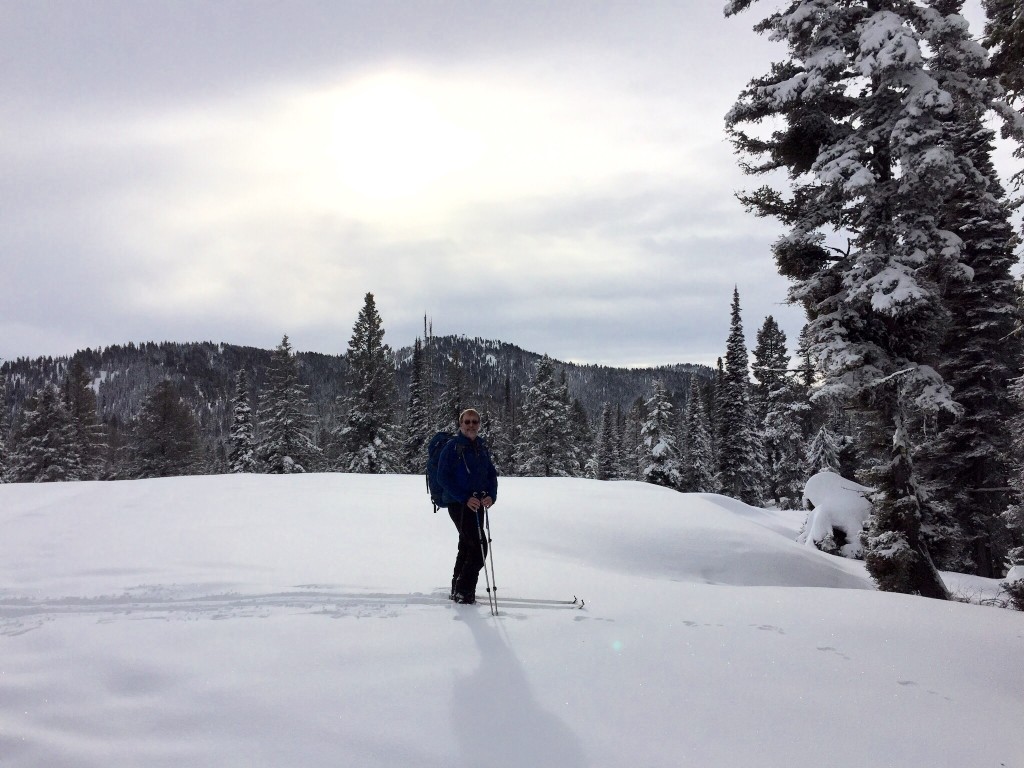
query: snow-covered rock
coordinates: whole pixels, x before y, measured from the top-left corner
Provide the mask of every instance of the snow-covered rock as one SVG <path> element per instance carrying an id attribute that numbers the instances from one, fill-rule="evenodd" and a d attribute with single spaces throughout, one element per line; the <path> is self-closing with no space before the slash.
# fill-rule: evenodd
<path id="1" fill-rule="evenodd" d="M 834 472 L 824 471 L 813 475 L 807 482 L 803 495 L 804 507 L 809 510 L 803 529 L 796 540 L 800 543 L 840 554 L 845 557 L 858 557 L 862 550 L 859 534 L 871 511 L 871 505 L 867 498 L 872 489 L 842 477 Z"/>

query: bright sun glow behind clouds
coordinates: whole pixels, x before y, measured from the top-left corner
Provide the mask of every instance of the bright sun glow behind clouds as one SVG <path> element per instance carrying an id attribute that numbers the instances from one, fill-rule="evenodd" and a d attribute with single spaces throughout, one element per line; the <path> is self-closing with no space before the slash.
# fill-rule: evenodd
<path id="1" fill-rule="evenodd" d="M 337 174 L 338 182 L 357 197 L 375 201 L 389 201 L 418 195 L 452 177 L 459 175 L 479 162 L 483 153 L 483 137 L 463 121 L 452 105 L 412 78 L 393 73 L 366 78 L 327 97 L 334 104 L 326 126 L 330 133 L 326 142 L 327 154 L 334 164 L 327 169 Z"/>
<path id="2" fill-rule="evenodd" d="M 632 107 L 629 94 L 610 91 L 598 98 L 578 96 L 579 83 L 543 84 L 520 82 L 511 76 L 482 78 L 459 74 L 431 75 L 394 69 L 269 100 L 262 108 L 264 116 L 242 118 L 251 131 L 236 125 L 236 136 L 252 136 L 228 148 L 239 166 L 270 177 L 274 195 L 285 193 L 308 212 L 341 213 L 372 226 L 396 226 L 401 231 L 417 225 L 450 227 L 453 215 L 466 206 L 590 189 L 624 174 L 665 173 L 665 168 L 685 168 L 678 139 L 683 126 L 665 124 L 652 131 L 650 115 Z"/>

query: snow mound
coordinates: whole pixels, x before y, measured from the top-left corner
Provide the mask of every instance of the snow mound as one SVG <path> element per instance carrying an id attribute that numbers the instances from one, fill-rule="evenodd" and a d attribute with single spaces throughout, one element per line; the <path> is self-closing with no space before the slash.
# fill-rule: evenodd
<path id="1" fill-rule="evenodd" d="M 797 539 L 798 543 L 851 558 L 859 557 L 862 551 L 859 535 L 863 525 L 870 515 L 871 505 L 867 498 L 872 489 L 842 477 L 834 472 L 824 471 L 813 476 L 807 481 L 803 497 L 805 506 L 809 511 L 803 529 Z"/>

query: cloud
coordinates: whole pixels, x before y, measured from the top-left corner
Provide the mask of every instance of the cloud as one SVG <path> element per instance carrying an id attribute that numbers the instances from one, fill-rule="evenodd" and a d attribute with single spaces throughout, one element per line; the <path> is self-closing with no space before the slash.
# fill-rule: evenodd
<path id="1" fill-rule="evenodd" d="M 284 19 L 269 6 L 236 21 L 245 44 L 229 39 L 230 17 L 213 11 L 193 41 L 187 19 L 207 13 L 189 5 L 180 15 L 157 9 L 146 15 L 114 3 L 96 11 L 110 26 L 84 21 L 74 9 L 60 8 L 45 35 L 54 58 L 15 45 L 49 80 L 53 104 L 20 89 L 16 107 L 0 108 L 1 158 L 8 172 L 0 182 L 0 202 L 15 222 L 0 246 L 17 259 L 2 306 L 10 329 L 25 321 L 40 331 L 0 339 L 0 354 L 67 353 L 71 348 L 36 347 L 40 340 L 78 336 L 44 329 L 72 325 L 94 345 L 128 340 L 200 338 L 270 346 L 287 330 L 298 348 L 340 353 L 366 291 L 374 291 L 393 345 L 410 344 L 426 312 L 437 318 L 436 330 L 499 338 L 563 358 L 638 364 L 712 359 L 724 344 L 732 286 L 779 301 L 785 292 L 766 252 L 775 230 L 743 214 L 731 193 L 743 184 L 720 128 L 729 93 L 707 68 L 735 77 L 744 69 L 720 52 L 703 29 L 711 14 L 664 5 L 537 8 L 537 16 L 480 11 L 476 4 L 460 5 L 458 31 L 409 4 L 381 4 L 379 13 L 345 7 L 347 26 L 323 4 L 303 5 L 333 20 L 335 42 L 306 16 Z M 133 23 L 149 38 L 149 48 L 119 39 L 114 54 L 100 43 Z M 414 33 L 413 18 L 392 29 L 390 13 L 414 14 L 435 39 Z M 667 22 L 688 14 L 692 27 L 671 30 Z M 282 45 L 268 46 L 271 23 L 279 26 Z M 369 29 L 381 32 L 379 51 L 363 38 Z M 76 25 L 94 35 L 95 51 L 76 31 Z M 76 86 L 95 95 L 93 100 L 75 97 Z M 73 72 L 76 55 L 83 55 L 84 71 Z M 129 62 L 143 74 L 120 71 Z"/>

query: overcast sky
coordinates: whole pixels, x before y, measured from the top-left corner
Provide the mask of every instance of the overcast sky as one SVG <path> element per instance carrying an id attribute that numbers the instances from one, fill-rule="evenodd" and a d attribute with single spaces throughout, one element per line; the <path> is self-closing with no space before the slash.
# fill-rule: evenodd
<path id="1" fill-rule="evenodd" d="M 342 354 L 367 290 L 374 293 L 392 347 L 411 345 L 429 314 L 435 331 L 498 339 L 565 360 L 620 365 L 711 362 L 724 353 L 733 285 L 739 286 L 748 346 L 767 314 L 774 314 L 793 343 L 803 322 L 802 311 L 784 305 L 786 282 L 776 274 L 769 249 L 781 228 L 746 214 L 733 192 L 760 182 L 742 176 L 723 131 L 723 116 L 747 81 L 763 73 L 781 50 L 752 32 L 756 13 L 725 20 L 719 0 L 672 0 L 664 2 L 285 0 L 279 2 L 0 0 L 0 358 L 62 354 L 129 341 L 219 341 L 270 348 L 287 332 L 296 349 Z"/>

